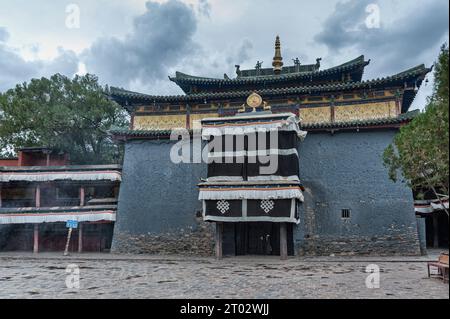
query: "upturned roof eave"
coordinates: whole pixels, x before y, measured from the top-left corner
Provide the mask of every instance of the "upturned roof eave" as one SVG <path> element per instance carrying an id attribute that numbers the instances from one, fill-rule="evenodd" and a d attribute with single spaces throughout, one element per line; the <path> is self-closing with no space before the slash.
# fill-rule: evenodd
<path id="1" fill-rule="evenodd" d="M 290 73 L 278 75 L 271 75 L 248 77 L 239 77 L 231 79 L 227 79 L 204 77 L 190 75 L 182 72 L 176 71 L 175 77 L 169 77 L 170 80 L 178 85 L 185 91 L 181 86 L 184 84 L 223 85 L 231 85 L 246 84 L 266 82 L 269 83 L 274 82 L 287 81 L 304 78 L 325 76 L 334 73 L 353 69 L 362 68 L 361 73 L 362 74 L 364 67 L 370 63 L 370 60 L 366 61 L 364 59 L 364 54 L 354 59 L 340 65 L 326 69 L 308 72 Z"/>
<path id="2" fill-rule="evenodd" d="M 431 68 L 426 68 L 423 64 L 394 75 L 383 78 L 379 78 L 360 82 L 349 82 L 334 84 L 321 85 L 313 86 L 293 87 L 278 89 L 266 89 L 258 90 L 258 94 L 265 95 L 288 94 L 300 94 L 318 92 L 328 92 L 379 87 L 384 85 L 415 78 L 424 77 L 427 73 L 431 71 Z M 182 102 L 201 101 L 207 99 L 217 99 L 245 97 L 252 93 L 252 90 L 224 92 L 202 93 L 185 95 L 163 96 L 156 96 L 129 91 L 122 89 L 111 87 L 111 91 L 110 96 L 124 107 L 131 113 L 134 108 L 133 104 L 153 102 Z"/>

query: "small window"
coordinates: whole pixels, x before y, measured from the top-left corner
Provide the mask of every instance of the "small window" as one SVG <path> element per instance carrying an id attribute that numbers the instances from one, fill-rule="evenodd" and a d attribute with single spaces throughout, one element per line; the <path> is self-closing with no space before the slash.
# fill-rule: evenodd
<path id="1" fill-rule="evenodd" d="M 349 209 L 342 209 L 341 212 L 341 217 L 345 219 L 346 219 L 350 218 L 351 210 Z"/>

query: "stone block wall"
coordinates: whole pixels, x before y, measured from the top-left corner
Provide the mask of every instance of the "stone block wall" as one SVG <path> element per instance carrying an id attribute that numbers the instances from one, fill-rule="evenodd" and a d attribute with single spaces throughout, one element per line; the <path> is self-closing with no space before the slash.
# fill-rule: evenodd
<path id="1" fill-rule="evenodd" d="M 383 151 L 393 138 L 396 130 L 378 130 L 373 131 L 325 133 L 310 133 L 300 145 L 300 176 L 305 189 L 305 202 L 300 205 L 300 224 L 294 227 L 294 246 L 297 255 L 351 255 L 355 254 L 380 255 L 420 255 L 420 248 L 417 224 L 414 212 L 412 192 L 404 183 L 390 181 L 381 158 Z M 127 141 L 117 217 L 114 233 L 112 251 L 130 253 L 171 253 L 197 255 L 214 255 L 214 224 L 204 223 L 198 214 L 201 210 L 197 185 L 201 178 L 206 178 L 206 164 L 173 164 L 169 157 L 173 141 Z M 342 218 L 342 209 L 350 209 L 350 218 Z"/>
<path id="2" fill-rule="evenodd" d="M 206 164 L 173 164 L 170 159 L 170 150 L 174 142 L 167 140 L 143 140 L 141 141 L 131 141 L 126 144 L 121 186 L 119 196 L 118 210 L 113 239 L 112 251 L 123 253 L 170 253 L 208 255 L 213 254 L 213 225 L 203 222 L 198 214 L 201 210 L 201 203 L 198 199 L 198 190 L 197 185 L 201 178 L 206 177 Z"/>
<path id="3" fill-rule="evenodd" d="M 295 228 L 294 237 L 297 254 L 301 255 L 362 254 L 391 255 L 395 254 L 410 255 L 420 255 L 420 248 L 411 190 L 403 183 L 389 181 L 387 170 L 383 165 L 382 154 L 386 146 L 391 142 L 395 132 L 394 130 L 377 131 L 324 133 L 310 133 L 300 146 L 300 177 L 305 188 L 305 202 L 300 205 L 300 224 Z M 350 209 L 350 218 L 343 218 L 342 209 Z"/>

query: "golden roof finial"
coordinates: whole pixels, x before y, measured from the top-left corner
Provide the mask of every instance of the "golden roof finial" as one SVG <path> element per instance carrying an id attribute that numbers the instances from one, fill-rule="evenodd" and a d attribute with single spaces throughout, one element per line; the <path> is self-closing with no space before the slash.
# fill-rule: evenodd
<path id="1" fill-rule="evenodd" d="M 279 74 L 281 72 L 283 64 L 282 60 L 283 60 L 282 56 L 281 55 L 281 48 L 280 39 L 278 35 L 277 35 L 275 43 L 275 57 L 274 55 L 272 66 L 273 64 L 274 72 L 275 74 Z"/>

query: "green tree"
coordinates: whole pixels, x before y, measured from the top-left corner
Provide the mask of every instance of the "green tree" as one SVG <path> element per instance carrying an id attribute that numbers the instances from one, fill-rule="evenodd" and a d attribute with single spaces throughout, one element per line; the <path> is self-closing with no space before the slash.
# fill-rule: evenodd
<path id="1" fill-rule="evenodd" d="M 12 151 L 11 150 L 22 147 L 45 146 L 67 152 L 70 156 L 72 163 L 79 164 L 90 163 L 94 164 L 115 163 L 119 162 L 121 158 L 121 147 L 115 144 L 108 134 L 108 130 L 113 127 L 124 127 L 128 125 L 128 117 L 125 111 L 117 104 L 107 97 L 108 87 L 101 87 L 96 76 L 89 74 L 82 76 L 76 76 L 72 79 L 56 74 L 49 78 L 33 79 L 28 83 L 20 84 L 0 95 L 0 149 Z"/>
<path id="2" fill-rule="evenodd" d="M 449 56 L 448 45 L 443 45 L 438 60 L 435 65 L 434 74 L 435 78 L 433 94 L 429 99 L 424 111 L 415 118 L 407 125 L 401 128 L 399 132 L 395 137 L 392 144 L 387 147 L 383 154 L 384 164 L 389 170 L 389 175 L 392 180 L 396 181 L 401 174 L 412 188 L 417 191 L 424 189 L 431 189 L 438 198 L 448 197 L 449 191 L 449 103 L 448 60 Z"/>

